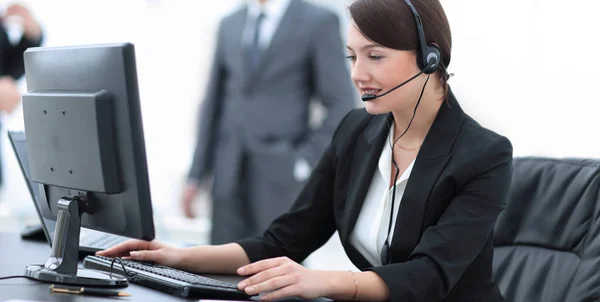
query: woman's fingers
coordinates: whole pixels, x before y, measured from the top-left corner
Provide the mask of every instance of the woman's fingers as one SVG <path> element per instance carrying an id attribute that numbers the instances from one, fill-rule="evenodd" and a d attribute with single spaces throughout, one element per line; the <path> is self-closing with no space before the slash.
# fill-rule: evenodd
<path id="1" fill-rule="evenodd" d="M 275 290 L 287 287 L 295 283 L 296 278 L 294 274 L 288 274 L 272 278 L 260 283 L 252 285 L 246 287 L 244 291 L 248 294 L 256 294 Z"/>
<path id="2" fill-rule="evenodd" d="M 266 281 L 267 280 L 275 278 L 286 274 L 288 266 L 284 263 L 283 265 L 277 266 L 260 272 L 251 277 L 248 278 L 242 281 L 238 284 L 238 288 L 243 291 L 246 287 L 258 284 Z"/>
<path id="3" fill-rule="evenodd" d="M 164 251 L 160 250 L 151 251 L 149 250 L 141 250 L 139 251 L 132 251 L 130 252 L 130 256 L 132 260 L 151 262 L 159 263 L 163 263 L 164 257 Z"/>
<path id="4" fill-rule="evenodd" d="M 255 262 L 241 267 L 237 271 L 238 274 L 243 276 L 256 274 L 262 271 L 281 265 L 288 262 L 293 262 L 289 258 L 285 257 L 280 257 L 276 258 L 272 258 Z"/>
<path id="5" fill-rule="evenodd" d="M 147 241 L 138 240 L 132 239 L 133 240 L 128 240 L 122 243 L 109 248 L 105 250 L 96 252 L 96 255 L 100 256 L 113 257 L 118 257 L 129 256 L 131 251 L 143 250 L 147 250 L 151 248 L 151 243 Z"/>

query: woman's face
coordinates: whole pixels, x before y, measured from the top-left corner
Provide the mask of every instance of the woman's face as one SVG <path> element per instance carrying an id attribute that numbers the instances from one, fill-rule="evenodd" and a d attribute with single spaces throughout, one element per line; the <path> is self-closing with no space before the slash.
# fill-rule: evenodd
<path id="1" fill-rule="evenodd" d="M 416 62 L 416 51 L 397 50 L 381 46 L 369 40 L 353 25 L 349 30 L 347 50 L 351 65 L 351 77 L 360 95 L 367 94 L 373 94 L 378 95 L 384 93 L 420 72 Z M 424 82 L 422 75 L 385 96 L 374 100 L 365 102 L 365 108 L 371 114 L 380 114 L 395 111 L 412 111 L 417 100 Z"/>

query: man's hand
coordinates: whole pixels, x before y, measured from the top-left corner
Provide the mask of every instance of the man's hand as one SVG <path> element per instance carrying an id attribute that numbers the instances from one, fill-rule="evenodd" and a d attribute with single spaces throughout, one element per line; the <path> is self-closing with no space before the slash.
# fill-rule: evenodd
<path id="1" fill-rule="evenodd" d="M 10 17 L 18 17 L 22 19 L 22 23 L 25 36 L 30 40 L 36 41 L 40 39 L 41 35 L 41 28 L 40 24 L 36 21 L 31 13 L 28 9 L 21 5 L 17 4 L 12 4 L 7 8 L 3 17 L 5 18 Z"/>
<path id="2" fill-rule="evenodd" d="M 8 76 L 0 77 L 0 111 L 9 113 L 12 112 L 19 103 L 21 99 L 21 94 L 19 91 L 15 81 L 12 77 Z"/>
<path id="3" fill-rule="evenodd" d="M 182 194 L 181 205 L 185 216 L 189 218 L 193 218 L 196 216 L 193 209 L 193 205 L 195 198 L 197 195 L 199 191 L 199 187 L 197 184 L 193 183 L 188 183 L 183 190 Z"/>

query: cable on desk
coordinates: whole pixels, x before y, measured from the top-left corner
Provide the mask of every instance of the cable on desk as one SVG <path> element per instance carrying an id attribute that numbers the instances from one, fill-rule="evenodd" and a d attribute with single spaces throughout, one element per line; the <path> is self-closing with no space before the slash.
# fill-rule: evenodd
<path id="1" fill-rule="evenodd" d="M 125 277 L 129 282 L 131 277 L 132 278 L 138 274 L 132 272 L 128 272 L 124 265 L 123 261 L 120 257 L 116 257 L 111 261 L 109 278 L 113 279 L 112 275 L 113 271 L 113 266 L 116 260 L 117 261 L 118 260 L 120 264 L 125 275 L 124 277 Z"/>
<path id="2" fill-rule="evenodd" d="M 41 281 L 34 278 L 28 276 L 22 275 L 12 275 L 14 276 L 10 276 L 0 277 L 0 280 L 4 280 L 11 279 L 21 278 L 28 279 L 34 281 Z M 43 264 L 34 264 L 34 266 L 43 266 Z"/>
<path id="3" fill-rule="evenodd" d="M 20 275 L 15 275 L 13 276 L 0 277 L 0 280 L 14 279 L 17 278 L 23 278 L 35 281 L 40 281 L 36 279 L 28 276 Z"/>

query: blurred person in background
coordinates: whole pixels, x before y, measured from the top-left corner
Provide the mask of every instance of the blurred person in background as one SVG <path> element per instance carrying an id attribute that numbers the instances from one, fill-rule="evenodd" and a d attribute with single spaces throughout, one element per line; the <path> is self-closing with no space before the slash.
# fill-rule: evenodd
<path id="1" fill-rule="evenodd" d="M 42 39 L 42 32 L 40 24 L 36 21 L 29 10 L 23 6 L 18 4 L 12 4 L 6 8 L 1 17 L 0 36 L 0 111 L 6 113 L 12 112 L 19 103 L 21 99 L 21 94 L 18 88 L 17 81 L 24 73 L 24 65 L 23 54 L 27 48 L 40 46 Z M 22 28 L 22 34 L 19 40 L 13 40 L 12 36 L 10 33 L 12 26 Z M 2 182 L 2 173 L 0 173 L 0 185 Z"/>
<path id="2" fill-rule="evenodd" d="M 344 54 L 338 16 L 332 12 L 301 0 L 252 0 L 222 20 L 219 27 L 215 54 L 204 101 L 198 119 L 197 143 L 187 185 L 182 195 L 181 204 L 186 217 L 194 217 L 193 202 L 207 176 L 212 176 L 212 228 L 210 240 L 212 244 L 231 242 L 248 236 L 261 234 L 277 216 L 288 210 L 332 136 L 336 126 L 347 112 L 357 105 Z M 312 113 L 309 102 L 315 98 L 327 111 L 321 126 L 314 130 L 309 123 Z"/>

